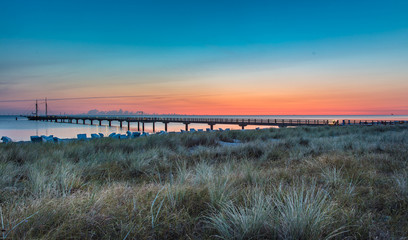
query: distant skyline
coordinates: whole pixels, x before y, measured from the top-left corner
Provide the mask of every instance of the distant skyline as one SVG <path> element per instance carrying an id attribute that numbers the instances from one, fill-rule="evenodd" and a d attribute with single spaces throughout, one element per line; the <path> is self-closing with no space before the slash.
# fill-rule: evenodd
<path id="1" fill-rule="evenodd" d="M 34 102 L 14 100 L 57 99 L 49 101 L 50 113 L 83 113 L 93 109 L 100 111 L 120 110 L 132 112 L 227 115 L 308 115 L 383 114 L 408 115 L 408 0 L 391 1 L 147 1 L 28 1 L 14 0 L 0 2 L 0 114 L 25 114 L 33 110 Z"/>

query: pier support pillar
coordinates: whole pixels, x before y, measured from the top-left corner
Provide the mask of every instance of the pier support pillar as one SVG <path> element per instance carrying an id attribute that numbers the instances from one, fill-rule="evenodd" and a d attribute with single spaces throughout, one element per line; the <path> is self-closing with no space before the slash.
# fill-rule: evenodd
<path id="1" fill-rule="evenodd" d="M 76 124 L 80 123 L 79 122 L 78 118 L 77 120 L 76 118 Z"/>
<path id="2" fill-rule="evenodd" d="M 130 122 L 128 120 L 127 125 L 128 131 L 130 131 Z"/>
<path id="3" fill-rule="evenodd" d="M 99 126 L 103 125 L 102 124 L 102 120 L 99 120 Z"/>
<path id="4" fill-rule="evenodd" d="M 85 119 L 83 119 L 83 124 L 85 124 Z"/>
<path id="5" fill-rule="evenodd" d="M 138 131 L 140 131 L 140 122 L 138 122 Z"/>
<path id="6" fill-rule="evenodd" d="M 189 123 L 185 123 L 185 131 L 188 131 L 188 127 Z"/>
<path id="7" fill-rule="evenodd" d="M 90 120 L 90 124 L 93 125 L 93 120 Z"/>
<path id="8" fill-rule="evenodd" d="M 109 120 L 108 123 L 109 121 L 109 127 L 111 127 L 111 122 L 113 121 Z"/>
<path id="9" fill-rule="evenodd" d="M 142 129 L 143 133 L 145 130 L 145 126 L 143 125 L 145 125 L 143 121 L 142 123 Z"/>
<path id="10" fill-rule="evenodd" d="M 153 133 L 155 133 L 155 122 L 152 123 L 153 129 Z"/>
<path id="11" fill-rule="evenodd" d="M 214 124 L 208 124 L 210 125 L 210 129 L 213 130 L 214 126 Z"/>
<path id="12" fill-rule="evenodd" d="M 123 125 L 123 121 L 119 121 L 120 123 L 120 128 L 124 127 L 121 125 Z"/>
<path id="13" fill-rule="evenodd" d="M 168 129 L 168 123 L 167 122 L 163 124 L 165 124 L 165 130 L 167 133 Z"/>

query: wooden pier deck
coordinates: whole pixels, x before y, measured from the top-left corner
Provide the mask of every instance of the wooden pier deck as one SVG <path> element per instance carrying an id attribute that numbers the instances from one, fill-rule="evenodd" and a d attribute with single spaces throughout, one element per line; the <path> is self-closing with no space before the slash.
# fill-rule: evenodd
<path id="1" fill-rule="evenodd" d="M 75 116 L 77 115 L 67 116 L 50 115 L 46 116 L 26 116 L 29 120 L 74 123 L 78 124 L 82 122 L 84 124 L 88 121 L 92 125 L 96 123 L 101 126 L 103 121 L 108 122 L 108 126 L 112 126 L 113 121 L 119 122 L 119 125 L 122 129 L 124 121 L 127 125 L 127 128 L 130 129 L 130 123 L 137 123 L 138 131 L 144 131 L 144 127 L 145 123 L 152 123 L 153 127 L 153 132 L 155 132 L 155 123 L 159 122 L 165 124 L 165 131 L 167 131 L 168 124 L 173 123 L 183 123 L 187 132 L 189 124 L 208 124 L 211 130 L 213 130 L 214 125 L 237 125 L 244 129 L 247 125 L 266 126 L 291 127 L 294 126 L 321 126 L 344 125 L 372 125 L 379 124 L 383 125 L 390 124 L 396 124 L 407 123 L 407 121 L 373 120 L 333 120 L 311 119 L 276 119 L 264 118 L 266 119 L 245 118 L 237 119 L 239 118 L 217 117 L 206 118 L 192 117 L 151 117 L 137 116 L 131 117 L 109 116 Z"/>

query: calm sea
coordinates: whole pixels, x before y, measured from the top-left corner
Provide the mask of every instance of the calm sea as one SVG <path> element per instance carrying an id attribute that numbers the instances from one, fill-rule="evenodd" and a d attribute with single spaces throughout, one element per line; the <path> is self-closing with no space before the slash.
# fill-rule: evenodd
<path id="1" fill-rule="evenodd" d="M 37 135 L 53 135 L 60 138 L 75 138 L 77 134 L 84 133 L 88 135 L 88 137 L 93 133 L 102 133 L 106 136 L 113 132 L 118 133 L 126 133 L 127 129 L 127 124 L 124 123 L 124 127 L 121 129 L 118 122 L 113 122 L 111 127 L 107 126 L 107 122 L 102 122 L 103 126 L 85 124 L 62 123 L 35 121 L 29 121 L 27 118 L 14 116 L 0 116 L 0 136 L 8 136 L 14 141 L 26 141 L 30 140 L 30 136 Z M 408 120 L 408 116 L 406 115 L 393 116 L 389 115 L 351 115 L 337 116 L 329 115 L 325 116 L 321 115 L 310 115 L 278 116 L 241 116 L 199 116 L 171 115 L 167 116 L 163 115 L 145 116 L 147 117 L 186 117 L 190 118 L 194 117 L 203 118 L 212 118 L 223 117 L 243 119 L 253 118 L 260 119 L 313 119 L 336 120 L 350 119 L 367 120 Z M 168 126 L 168 131 L 174 131 L 178 132 L 186 127 L 181 123 L 170 123 Z M 216 125 L 213 129 L 220 128 L 240 129 L 240 127 L 236 125 Z M 203 129 L 210 127 L 205 124 L 190 124 L 188 128 Z M 145 131 L 150 133 L 153 131 L 151 123 L 145 123 Z M 164 124 L 160 123 L 156 123 L 156 132 L 164 129 Z M 131 123 L 131 131 L 137 131 L 137 123 Z M 259 126 L 247 126 L 246 129 L 253 129 Z M 260 126 L 258 127 L 265 128 L 265 126 Z"/>

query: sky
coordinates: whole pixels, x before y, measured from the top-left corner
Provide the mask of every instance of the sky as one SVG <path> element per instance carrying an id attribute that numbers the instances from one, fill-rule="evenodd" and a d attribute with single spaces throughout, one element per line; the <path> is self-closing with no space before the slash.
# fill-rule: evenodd
<path id="1" fill-rule="evenodd" d="M 0 0 L 0 114 L 28 114 L 34 110 L 35 99 L 39 99 L 40 114 L 44 112 L 44 98 L 48 98 L 49 114 L 70 114 L 83 113 L 93 109 L 104 111 L 123 109 L 128 111 L 165 114 L 258 115 L 338 115 L 384 114 L 408 115 L 408 0 L 316 1 L 222 1 L 176 1 L 103 1 L 54 1 L 39 1 Z"/>

